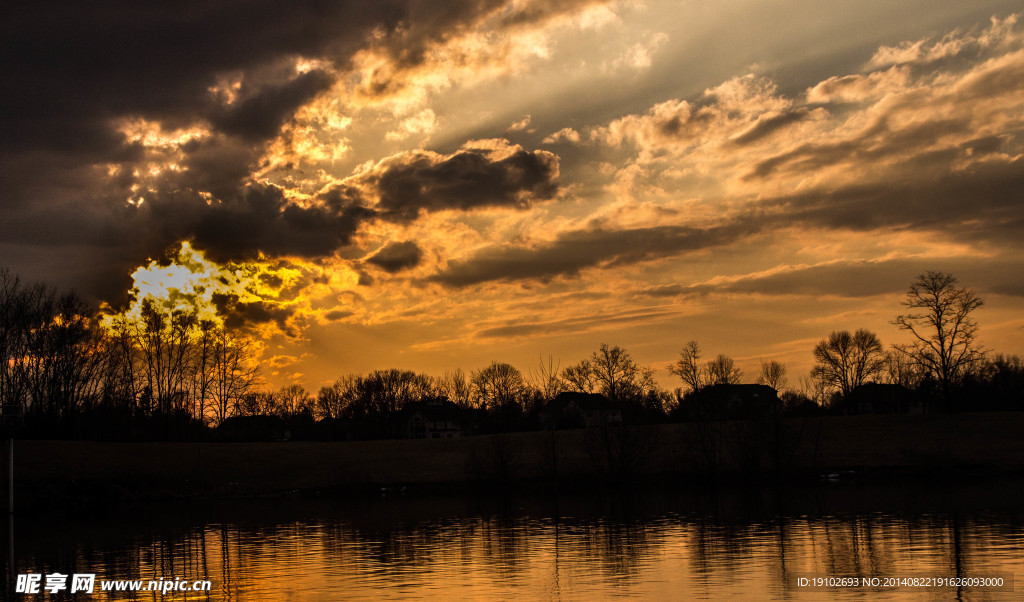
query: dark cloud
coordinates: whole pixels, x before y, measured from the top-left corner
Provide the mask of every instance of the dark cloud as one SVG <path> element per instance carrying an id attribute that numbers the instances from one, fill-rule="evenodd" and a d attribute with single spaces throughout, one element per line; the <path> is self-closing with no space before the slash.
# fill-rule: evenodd
<path id="1" fill-rule="evenodd" d="M 301 75 L 284 84 L 267 86 L 251 97 L 232 105 L 214 118 L 213 123 L 221 131 L 253 140 L 261 140 L 270 138 L 277 134 L 282 124 L 299 108 L 318 94 L 328 89 L 334 82 L 334 78 L 325 71 L 315 70 Z"/>
<path id="2" fill-rule="evenodd" d="M 422 251 L 414 241 L 392 242 L 368 258 L 367 262 L 377 266 L 389 273 L 395 273 L 418 265 L 422 258 Z"/>
<path id="3" fill-rule="evenodd" d="M 557 276 L 575 276 L 583 269 L 597 266 L 612 267 L 676 255 L 680 253 L 729 244 L 757 233 L 761 229 L 755 220 L 705 228 L 670 226 L 616 230 L 595 229 L 563 232 L 553 242 L 532 248 L 507 245 L 500 245 L 486 248 L 467 260 L 449 262 L 445 269 L 429 279 L 451 287 L 461 287 L 492 281 L 534 279 L 545 280 Z"/>
<path id="4" fill-rule="evenodd" d="M 790 125 L 806 119 L 811 114 L 811 110 L 807 108 L 796 109 L 769 116 L 762 116 L 748 129 L 733 139 L 733 143 L 742 146 L 758 141 Z"/>
<path id="5" fill-rule="evenodd" d="M 7 11 L 2 31 L 5 42 L 3 69 L 5 85 L 3 120 L 7 148 L 61 144 L 72 137 L 61 135 L 71 127 L 104 130 L 103 123 L 114 115 L 136 115 L 183 124 L 205 116 L 211 108 L 210 88 L 222 74 L 248 72 L 290 56 L 327 56 L 343 63 L 374 27 L 393 28 L 408 11 L 408 2 L 376 2 L 372 4 L 316 1 L 297 5 L 287 2 L 217 2 L 209 0 L 185 0 L 172 6 L 148 3 L 127 5 L 121 2 L 44 2 L 24 4 Z M 56 137 L 39 136 L 39 126 Z"/>
<path id="6" fill-rule="evenodd" d="M 376 206 L 384 218 L 399 221 L 414 220 L 422 212 L 432 212 L 450 209 L 466 211 L 488 207 L 526 208 L 539 201 L 549 199 L 557 194 L 558 158 L 550 152 L 516 149 L 507 156 L 497 157 L 492 151 L 480 149 L 464 149 L 443 157 L 430 153 L 414 153 L 389 162 L 366 179 L 364 184 L 372 190 L 379 200 Z"/>
<path id="7" fill-rule="evenodd" d="M 0 226 L 0 245 L 35 245 L 39 266 L 58 256 L 84 270 L 90 262 L 105 262 L 105 269 L 120 272 L 181 238 L 191 238 L 220 257 L 252 256 L 256 251 L 304 254 L 328 253 L 347 242 L 358 221 L 367 214 L 351 198 L 341 207 L 325 198 L 320 205 L 302 209 L 285 203 L 276 190 L 253 187 L 250 179 L 263 146 L 298 108 L 326 89 L 368 43 L 403 66 L 425 61 L 427 47 L 471 29 L 505 3 L 495 0 L 459 0 L 441 5 L 415 0 L 364 2 L 315 0 L 311 2 L 183 0 L 172 4 L 99 2 L 37 2 L 8 6 L 1 22 L 0 79 L 5 85 L 0 101 L 0 202 L 4 217 Z M 158 122 L 166 131 L 203 126 L 210 134 L 179 147 L 181 172 L 153 180 L 146 175 L 151 152 L 118 131 L 126 119 Z M 479 175 L 481 185 L 497 183 L 499 192 L 493 203 L 509 203 L 514 182 L 502 189 L 501 173 L 513 181 L 519 169 L 525 198 L 545 193 L 546 162 L 527 152 Z M 438 194 L 471 194 L 473 175 L 460 185 L 430 184 L 424 203 L 431 208 L 439 205 Z M 389 188 L 386 201 L 396 216 L 406 211 L 400 190 Z M 319 60 L 325 67 L 296 75 L 295 64 L 299 58 Z M 229 105 L 217 90 L 238 81 L 237 98 Z M 126 198 L 145 197 L 143 208 L 124 207 Z M 86 293 L 108 296 L 111 291 L 99 289 L 82 281 Z M 570 8 L 541 10 L 533 19 Z M 465 198 L 454 201 L 456 207 L 470 204 Z M 116 262 L 106 250 L 117 247 Z M 210 206 L 199 191 L 213 196 Z M 426 175 L 409 173 L 406 180 Z"/>
<path id="8" fill-rule="evenodd" d="M 240 202 L 217 205 L 203 214 L 192 228 L 185 229 L 194 232 L 196 245 L 211 252 L 212 257 L 222 260 L 252 257 L 260 251 L 270 255 L 293 254 L 309 257 L 327 255 L 339 247 L 347 244 L 361 221 L 371 213 L 360 207 L 330 207 L 314 206 L 305 208 L 285 203 L 280 190 L 272 187 L 262 188 L 252 187 Z"/>
<path id="9" fill-rule="evenodd" d="M 346 205 L 339 202 L 319 204 L 303 207 L 288 202 L 279 188 L 273 186 L 251 185 L 244 188 L 236 198 L 209 203 L 203 198 L 188 194 L 166 195 L 146 203 L 132 216 L 131 225 L 139 233 L 146 233 L 151 245 L 168 246 L 179 240 L 190 238 L 195 246 L 217 261 L 251 259 L 261 252 L 269 256 L 292 255 L 311 257 L 327 255 L 348 243 L 362 221 L 373 217 L 374 213 L 357 205 Z"/>
<path id="10" fill-rule="evenodd" d="M 879 181 L 829 190 L 815 190 L 763 200 L 761 205 L 776 222 L 828 228 L 863 231 L 883 228 L 937 231 L 957 240 L 973 242 L 985 241 L 1020 244 L 1024 239 L 1024 218 L 1020 211 L 1021 191 L 1024 187 L 1024 159 L 995 160 L 978 163 L 964 169 L 952 169 L 947 161 L 941 164 L 948 171 L 922 181 L 911 180 L 911 173 L 903 174 L 904 181 Z"/>
<path id="11" fill-rule="evenodd" d="M 639 292 L 640 296 L 664 297 L 689 296 L 700 296 L 712 293 L 731 293 L 775 296 L 784 295 L 800 295 L 814 297 L 833 296 L 856 298 L 905 292 L 915 277 L 928 271 L 942 271 L 956 274 L 964 286 L 981 291 L 1024 297 L 1024 278 L 1007 277 L 1024 269 L 1024 260 L 996 259 L 981 263 L 971 258 L 955 257 L 951 258 L 902 258 L 873 261 L 842 261 L 810 266 L 797 266 L 768 273 L 747 275 L 733 280 L 689 285 L 673 284 L 647 288 Z"/>
<path id="12" fill-rule="evenodd" d="M 706 227 L 669 226 L 616 230 L 599 229 L 571 231 L 559 235 L 554 241 L 536 246 L 496 245 L 484 249 L 468 259 L 449 262 L 446 268 L 429 279 L 453 288 L 494 281 L 547 280 L 555 276 L 573 276 L 586 268 L 626 265 L 735 243 L 758 233 L 792 227 L 850 231 L 909 230 L 937 232 L 949 238 L 969 243 L 1000 244 L 1020 249 L 1024 240 L 1024 216 L 1020 211 L 1020 191 L 1024 189 L 1024 159 L 992 160 L 961 169 L 951 169 L 949 156 L 939 162 L 926 153 L 920 161 L 936 163 L 948 171 L 937 176 L 919 181 L 878 181 L 833 189 L 817 189 L 760 200 L 756 208 L 724 220 L 722 225 Z M 652 295 L 670 295 L 694 291 L 672 288 L 651 290 Z M 967 150 L 957 147 L 949 151 L 960 155 Z"/>
<path id="13" fill-rule="evenodd" d="M 578 332 L 597 329 L 616 328 L 632 322 L 644 322 L 661 319 L 675 315 L 674 311 L 658 310 L 630 310 L 611 313 L 603 313 L 594 315 L 578 316 L 557 320 L 537 322 L 525 322 L 519 321 L 500 326 L 486 328 L 476 332 L 474 336 L 478 338 L 512 338 L 522 336 L 534 336 L 566 332 Z"/>
<path id="14" fill-rule="evenodd" d="M 218 311 L 218 315 L 223 317 L 225 326 L 229 328 L 240 328 L 255 324 L 275 323 L 283 332 L 290 333 L 294 330 L 288 325 L 288 320 L 294 313 L 292 309 L 276 306 L 272 303 L 262 301 L 242 302 L 236 295 L 214 294 L 212 300 Z"/>
<path id="15" fill-rule="evenodd" d="M 885 118 L 880 119 L 856 137 L 825 143 L 806 143 L 792 150 L 759 161 L 745 179 L 750 180 L 767 178 L 783 170 L 793 173 L 809 173 L 816 170 L 841 164 L 848 164 L 852 166 L 863 166 L 888 158 L 896 158 L 908 155 L 934 144 L 944 137 L 956 132 L 965 133 L 969 131 L 970 121 L 968 117 L 930 120 L 914 126 L 891 130 Z"/>

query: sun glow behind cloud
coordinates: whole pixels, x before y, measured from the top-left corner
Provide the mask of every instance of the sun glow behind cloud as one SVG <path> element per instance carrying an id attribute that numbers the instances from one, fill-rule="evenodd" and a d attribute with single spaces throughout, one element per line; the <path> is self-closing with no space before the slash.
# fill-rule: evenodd
<path id="1" fill-rule="evenodd" d="M 355 288 L 359 275 L 344 266 L 334 266 L 328 274 L 321 268 L 302 261 L 260 258 L 254 261 L 219 264 L 210 260 L 188 241 L 183 241 L 176 252 L 163 261 L 153 260 L 133 271 L 129 305 L 121 312 L 107 315 L 108 326 L 121 317 L 136 322 L 141 321 L 143 304 L 150 303 L 164 313 L 182 312 L 195 315 L 198 321 L 209 321 L 219 326 L 252 331 L 266 337 L 278 335 L 296 336 L 313 323 L 329 320 L 332 312 L 340 312 L 346 298 L 337 292 Z"/>

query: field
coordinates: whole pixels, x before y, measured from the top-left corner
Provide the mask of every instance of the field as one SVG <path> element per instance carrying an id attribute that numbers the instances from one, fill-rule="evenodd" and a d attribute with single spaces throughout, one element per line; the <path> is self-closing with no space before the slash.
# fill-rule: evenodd
<path id="1" fill-rule="evenodd" d="M 1001 474 L 1024 471 L 1024 413 L 953 414 L 864 416 L 789 419 L 778 425 L 741 423 L 675 424 L 627 430 L 601 429 L 490 435 L 455 439 L 334 442 L 225 443 L 117 443 L 70 441 L 15 441 L 16 509 L 40 508 L 58 504 L 319 492 L 332 495 L 381 491 L 394 492 L 484 487 L 625 484 L 683 485 L 715 478 L 739 479 L 784 477 L 804 479 L 837 478 L 842 479 Z"/>

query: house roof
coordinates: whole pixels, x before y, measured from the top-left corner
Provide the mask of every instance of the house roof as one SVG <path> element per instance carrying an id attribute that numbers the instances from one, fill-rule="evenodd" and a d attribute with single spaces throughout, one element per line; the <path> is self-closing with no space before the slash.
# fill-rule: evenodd
<path id="1" fill-rule="evenodd" d="M 603 394 L 575 392 L 562 392 L 547 404 L 548 411 L 562 411 L 571 404 L 574 404 L 581 409 L 587 411 L 600 411 L 617 409 L 617 406 L 610 401 Z"/>

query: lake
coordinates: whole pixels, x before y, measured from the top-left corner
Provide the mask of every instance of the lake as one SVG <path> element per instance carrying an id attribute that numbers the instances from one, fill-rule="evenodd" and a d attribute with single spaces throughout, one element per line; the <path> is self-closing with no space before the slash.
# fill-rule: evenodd
<path id="1" fill-rule="evenodd" d="M 989 480 L 954 484 L 935 482 L 868 484 L 826 482 L 779 491 L 771 488 L 656 492 L 499 496 L 419 496 L 394 491 L 377 499 L 291 499 L 211 500 L 154 504 L 58 515 L 19 514 L 6 529 L 5 569 L 11 584 L 16 574 L 94 573 L 97 584 L 92 599 L 129 599 L 129 592 L 99 593 L 99 580 L 210 580 L 210 592 L 137 593 L 137 600 L 202 600 L 467 599 L 598 599 L 629 596 L 647 599 L 730 598 L 820 599 L 835 598 L 1019 599 L 1024 592 L 1013 582 L 1024 562 L 1024 481 Z M 975 578 L 1002 578 L 1002 587 L 971 586 Z M 833 579 L 830 587 L 810 587 L 822 579 Z M 929 588 L 927 579 L 954 581 Z M 919 578 L 916 586 L 892 579 Z"/>

